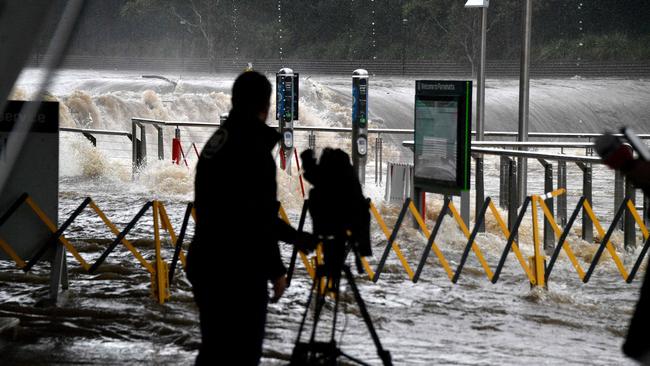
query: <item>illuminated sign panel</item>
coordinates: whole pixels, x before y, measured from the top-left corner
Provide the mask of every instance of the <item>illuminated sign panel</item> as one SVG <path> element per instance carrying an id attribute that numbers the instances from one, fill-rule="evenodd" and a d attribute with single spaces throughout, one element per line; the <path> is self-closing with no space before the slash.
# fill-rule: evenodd
<path id="1" fill-rule="evenodd" d="M 472 81 L 429 81 L 421 80 L 416 82 L 415 115 L 414 184 L 425 191 L 447 194 L 458 194 L 462 191 L 469 189 L 470 179 L 470 149 L 471 101 Z"/>

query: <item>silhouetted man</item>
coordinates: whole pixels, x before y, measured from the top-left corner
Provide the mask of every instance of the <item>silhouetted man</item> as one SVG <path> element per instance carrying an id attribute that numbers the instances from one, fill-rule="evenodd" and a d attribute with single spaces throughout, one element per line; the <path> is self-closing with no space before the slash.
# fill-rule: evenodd
<path id="1" fill-rule="evenodd" d="M 310 243 L 308 234 L 300 235 L 278 217 L 279 204 L 276 197 L 276 165 L 271 151 L 280 139 L 280 133 L 265 124 L 269 111 L 272 88 L 266 77 L 256 72 L 246 72 L 237 77 L 232 90 L 232 110 L 223 125 L 208 141 L 202 152 L 198 163 L 195 184 L 195 203 L 197 218 L 195 237 L 190 247 L 188 262 L 188 277 L 193 286 L 194 296 L 199 309 L 202 343 L 196 362 L 201 365 L 208 364 L 256 365 L 261 356 L 268 299 L 267 282 L 272 281 L 274 294 L 271 301 L 278 301 L 286 287 L 285 268 L 281 260 L 278 241 Z"/>
<path id="2" fill-rule="evenodd" d="M 623 346 L 623 350 L 626 355 L 636 360 L 645 365 L 650 365 L 650 261 L 644 278 L 639 299 L 629 326 L 627 338 Z M 650 194 L 650 162 L 643 161 L 636 159 L 624 173 L 633 183 L 636 187 L 642 189 L 645 195 Z"/>

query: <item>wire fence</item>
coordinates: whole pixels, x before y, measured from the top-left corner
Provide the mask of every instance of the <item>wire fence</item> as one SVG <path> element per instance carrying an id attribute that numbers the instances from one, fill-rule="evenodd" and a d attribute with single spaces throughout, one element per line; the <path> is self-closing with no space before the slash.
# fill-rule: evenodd
<path id="1" fill-rule="evenodd" d="M 451 62 L 436 60 L 307 60 L 251 59 L 247 60 L 227 59 L 210 60 L 206 58 L 148 58 L 88 56 L 68 55 L 64 61 L 62 68 L 83 69 L 149 71 L 153 70 L 167 72 L 211 72 L 240 73 L 250 61 L 255 69 L 262 72 L 274 73 L 282 67 L 292 67 L 296 72 L 318 74 L 332 74 L 347 75 L 357 68 L 363 68 L 376 75 L 409 76 L 417 76 L 430 75 L 450 77 L 471 77 L 473 73 L 470 63 Z M 551 61 L 533 62 L 531 66 L 531 77 L 538 78 L 569 77 L 577 76 L 584 77 L 616 77 L 637 78 L 650 76 L 650 60 L 637 61 Z M 497 77 L 510 78 L 519 76 L 520 65 L 518 60 L 489 60 L 486 65 L 486 73 L 488 77 Z M 30 66 L 35 67 L 43 66 L 44 55 L 34 55 L 30 61 Z"/>

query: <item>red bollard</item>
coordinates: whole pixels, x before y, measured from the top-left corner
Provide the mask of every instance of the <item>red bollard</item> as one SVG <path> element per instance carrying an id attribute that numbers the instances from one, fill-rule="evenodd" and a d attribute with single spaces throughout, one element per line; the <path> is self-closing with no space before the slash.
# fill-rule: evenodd
<path id="1" fill-rule="evenodd" d="M 182 151 L 180 136 L 180 129 L 176 128 L 175 132 L 175 136 L 172 141 L 172 162 L 178 165 L 180 164 L 181 158 L 181 149 Z"/>

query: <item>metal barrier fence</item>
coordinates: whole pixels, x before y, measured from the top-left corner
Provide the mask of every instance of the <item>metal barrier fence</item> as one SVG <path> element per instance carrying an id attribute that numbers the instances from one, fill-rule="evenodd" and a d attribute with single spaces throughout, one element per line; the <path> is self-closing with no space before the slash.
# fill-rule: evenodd
<path id="1" fill-rule="evenodd" d="M 564 251 L 582 282 L 588 284 L 606 249 L 624 281 L 629 283 L 633 281 L 650 247 L 650 233 L 628 197 L 617 210 L 615 218 L 606 232 L 594 214 L 590 204 L 584 196 L 580 199 L 566 226 L 560 229 L 545 201 L 564 195 L 565 189 L 559 189 L 542 196 L 533 195 L 526 198 L 517 214 L 514 224 L 510 229 L 489 196 L 483 203 L 471 231 L 465 223 L 451 200 L 446 199 L 431 231 L 410 198 L 406 199 L 391 231 L 375 205 L 370 202 L 372 216 L 385 236 L 387 242 L 378 259 L 363 257 L 361 261 L 369 279 L 377 283 L 384 270 L 391 251 L 395 253 L 409 280 L 417 284 L 432 250 L 449 279 L 454 284 L 458 282 L 468 259 L 470 251 L 474 253 L 488 280 L 493 283 L 498 282 L 508 256 L 512 251 L 522 269 L 525 278 L 533 286 L 546 287 L 561 251 Z M 170 298 L 170 287 L 173 282 L 175 269 L 180 259 L 183 269 L 187 265 L 183 248 L 190 217 L 196 218 L 192 202 L 187 204 L 180 232 L 177 236 L 163 203 L 159 201 L 146 202 L 129 223 L 120 231 L 90 197 L 86 198 L 58 229 L 26 192 L 0 217 L 1 227 L 21 205 L 26 204 L 52 233 L 51 237 L 29 261 L 20 258 L 10 244 L 0 238 L 0 248 L 22 269 L 27 272 L 32 269 L 49 249 L 58 244 L 62 245 L 79 263 L 85 272 L 92 274 L 103 264 L 120 243 L 125 247 L 151 276 L 151 293 L 161 305 Z M 116 237 L 91 266 L 63 234 L 86 207 L 90 207 Z M 610 239 L 624 211 L 630 212 L 641 231 L 645 242 L 630 271 L 626 269 Z M 598 248 L 585 271 L 573 251 L 567 238 L 581 209 L 586 211 L 593 221 L 599 236 Z M 480 228 L 485 220 L 488 208 L 494 217 L 505 240 L 505 245 L 494 270 L 490 267 L 476 239 Z M 397 236 L 409 211 L 427 240 L 415 270 L 411 267 L 397 241 Z M 455 271 L 437 243 L 436 239 L 443 222 L 450 214 L 467 240 Z M 126 237 L 150 209 L 152 210 L 155 255 L 151 262 L 147 261 Z M 526 260 L 517 241 L 521 224 L 529 209 L 532 219 L 533 255 Z M 293 274 L 298 253 L 309 276 L 314 278 L 316 263 L 322 263 L 322 247 L 310 258 L 305 254 L 294 250 L 289 264 L 289 279 Z M 543 217 L 551 223 L 554 235 L 559 238 L 553 248 L 543 248 L 539 230 L 539 210 Z M 174 251 L 170 264 L 163 258 L 160 230 L 168 232 Z M 308 200 L 304 203 L 297 230 L 302 231 L 306 219 Z M 285 222 L 291 223 L 284 209 L 280 206 L 279 215 Z M 373 270 L 370 261 L 377 262 Z M 552 252 L 549 258 L 544 252 Z"/>

